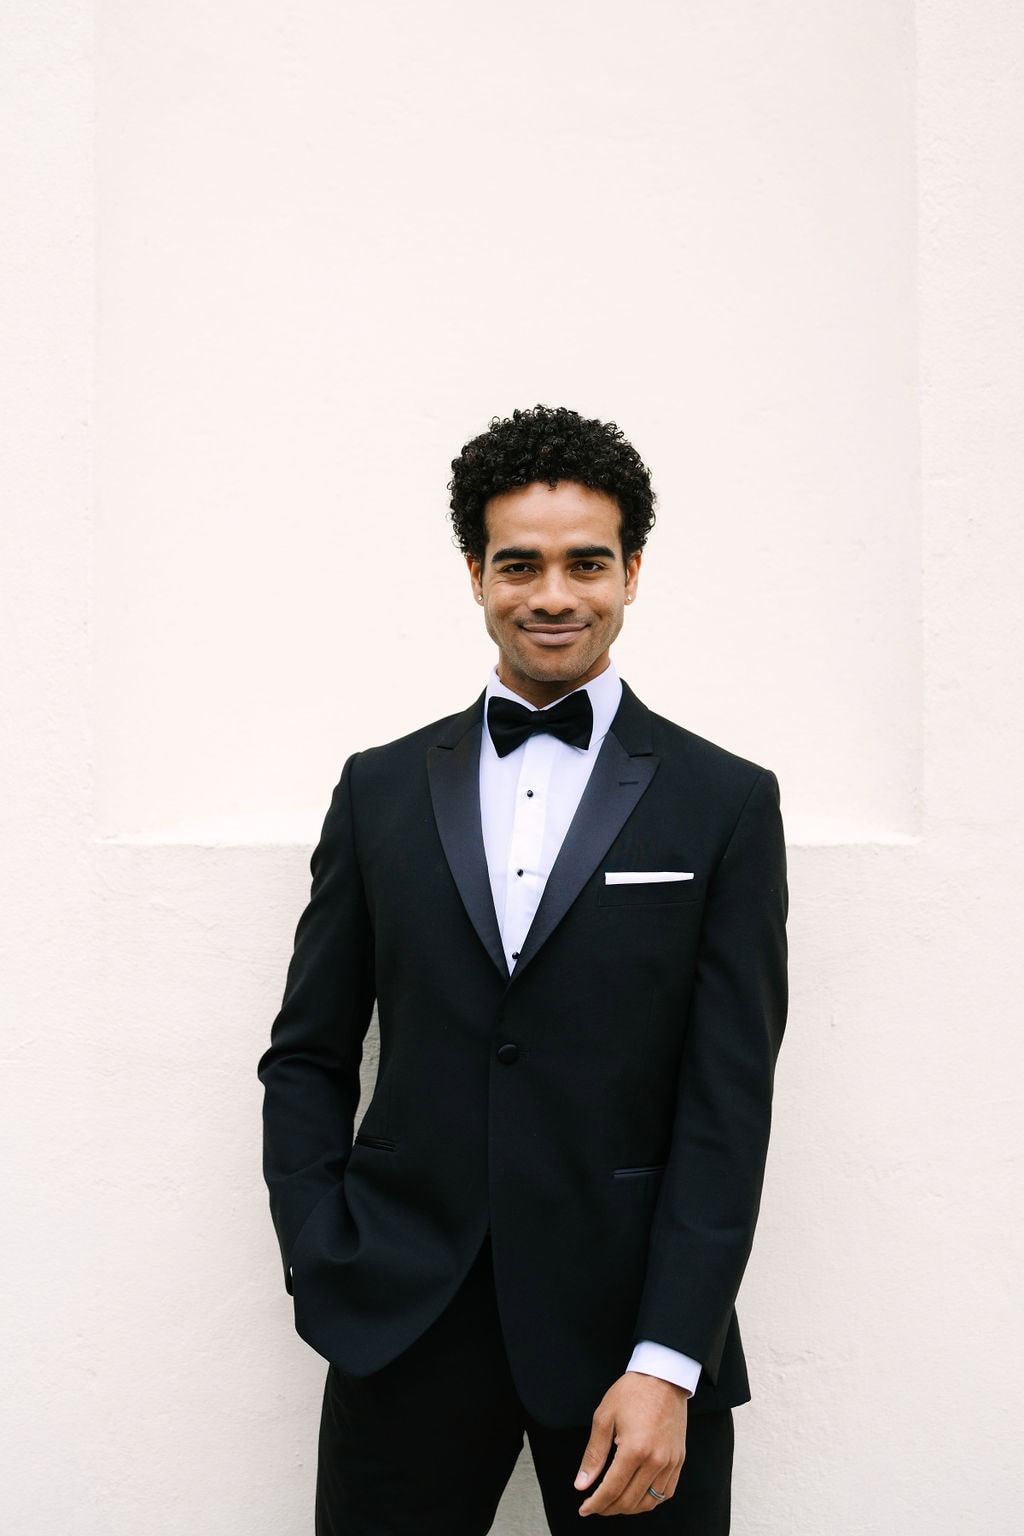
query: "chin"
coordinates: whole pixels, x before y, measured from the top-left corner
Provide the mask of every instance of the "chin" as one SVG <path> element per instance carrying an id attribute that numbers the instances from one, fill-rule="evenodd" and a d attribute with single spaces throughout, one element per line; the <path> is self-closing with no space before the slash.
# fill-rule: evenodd
<path id="1" fill-rule="evenodd" d="M 540 669 L 534 665 L 527 674 L 539 681 L 560 681 L 571 680 L 583 674 L 587 667 L 564 660 L 557 660 L 553 658 L 550 664 Z"/>

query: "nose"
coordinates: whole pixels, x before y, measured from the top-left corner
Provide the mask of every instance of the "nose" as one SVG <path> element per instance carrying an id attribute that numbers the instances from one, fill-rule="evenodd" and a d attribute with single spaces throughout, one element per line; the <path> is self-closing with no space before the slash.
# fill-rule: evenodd
<path id="1" fill-rule="evenodd" d="M 574 609 L 575 601 L 572 590 L 563 572 L 556 568 L 545 570 L 530 592 L 528 601 L 530 610 L 553 617 L 561 616 Z"/>

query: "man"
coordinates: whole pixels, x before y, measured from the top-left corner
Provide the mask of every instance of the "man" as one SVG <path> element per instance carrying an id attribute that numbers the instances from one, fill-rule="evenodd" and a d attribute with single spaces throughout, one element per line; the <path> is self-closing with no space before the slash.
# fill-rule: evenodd
<path id="1" fill-rule="evenodd" d="M 299 1333 L 330 1361 L 321 1426 L 316 1528 L 320 1536 L 472 1536 L 487 1531 L 525 1435 L 529 1437 L 551 1532 L 575 1531 L 579 1516 L 645 1514 L 655 1532 L 719 1536 L 728 1531 L 733 1407 L 750 1395 L 733 1305 L 753 1237 L 768 1137 L 773 1069 L 785 1019 L 785 858 L 775 778 L 648 711 L 615 674 L 608 652 L 634 599 L 654 505 L 647 468 L 616 427 L 540 406 L 493 423 L 453 461 L 452 520 L 499 661 L 482 697 L 464 711 L 347 762 L 326 819 L 280 1013 L 259 1071 L 265 1086 L 265 1171 Z M 376 999 L 382 1050 L 375 1090 L 355 1136 L 360 1051 Z"/>

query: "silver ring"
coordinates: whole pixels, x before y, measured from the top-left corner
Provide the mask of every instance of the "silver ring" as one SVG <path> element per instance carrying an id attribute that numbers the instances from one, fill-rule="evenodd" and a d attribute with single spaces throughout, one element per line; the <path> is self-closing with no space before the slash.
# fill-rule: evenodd
<path id="1" fill-rule="evenodd" d="M 668 1497 L 667 1493 L 658 1493 L 653 1487 L 649 1487 L 647 1491 L 648 1494 L 659 1503 L 663 1501 Z"/>

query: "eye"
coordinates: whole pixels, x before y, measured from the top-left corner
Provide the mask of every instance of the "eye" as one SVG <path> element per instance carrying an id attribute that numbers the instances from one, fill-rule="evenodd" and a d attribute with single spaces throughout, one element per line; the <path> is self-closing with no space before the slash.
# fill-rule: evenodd
<path id="1" fill-rule="evenodd" d="M 594 560 L 578 561 L 573 569 L 585 574 L 597 574 L 602 572 L 605 568 L 602 562 Z"/>

